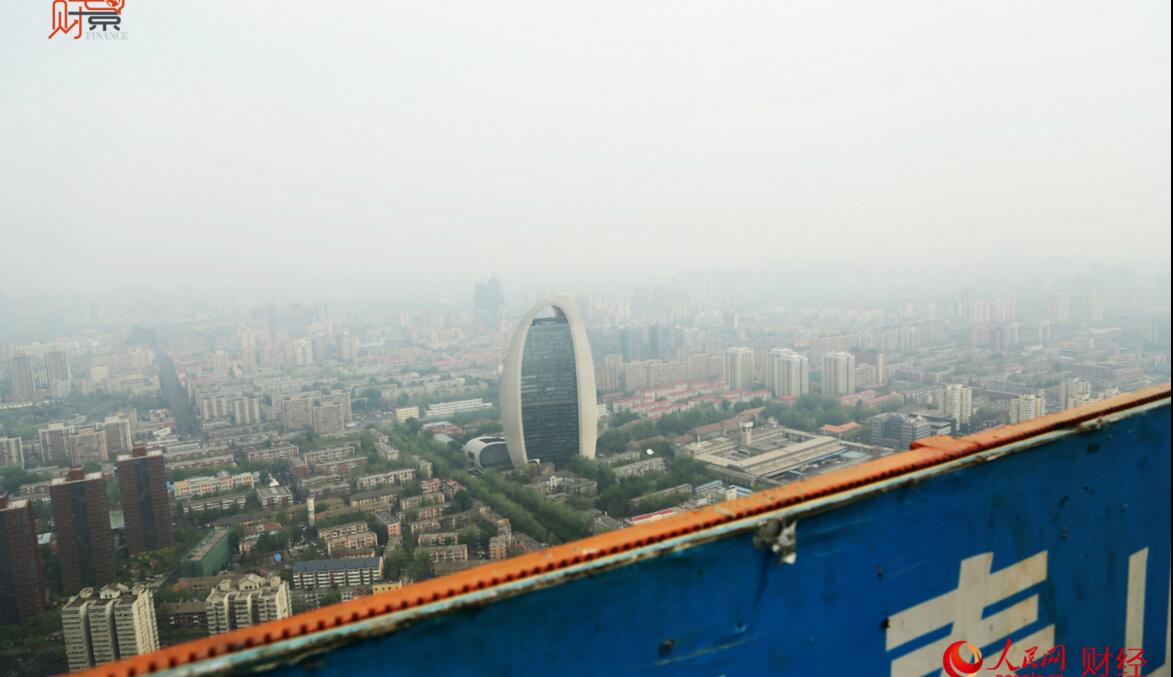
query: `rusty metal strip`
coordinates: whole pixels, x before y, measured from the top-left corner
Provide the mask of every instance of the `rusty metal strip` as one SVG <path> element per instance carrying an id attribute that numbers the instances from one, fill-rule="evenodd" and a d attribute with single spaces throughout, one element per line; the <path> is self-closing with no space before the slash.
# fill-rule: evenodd
<path id="1" fill-rule="evenodd" d="M 103 665 L 82 673 L 94 677 L 133 677 L 191 665 L 200 661 L 311 634 L 370 619 L 512 584 L 699 532 L 952 461 L 990 449 L 1050 433 L 1074 428 L 1086 422 L 1170 398 L 1170 384 L 1163 384 L 1024 422 L 958 438 L 939 436 L 917 441 L 911 450 L 724 503 L 686 512 L 654 523 L 630 527 L 393 590 L 345 602 L 284 619 L 184 643 L 149 654 Z"/>

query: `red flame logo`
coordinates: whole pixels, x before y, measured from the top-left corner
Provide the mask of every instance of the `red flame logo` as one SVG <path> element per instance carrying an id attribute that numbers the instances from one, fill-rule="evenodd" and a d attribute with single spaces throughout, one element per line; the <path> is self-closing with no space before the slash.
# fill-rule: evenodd
<path id="1" fill-rule="evenodd" d="M 964 677 L 975 674 L 980 670 L 982 663 L 982 654 L 979 648 L 963 640 L 955 642 L 946 649 L 943 656 L 943 668 L 950 677 Z M 965 660 L 960 653 L 963 647 L 967 649 L 973 657 L 972 662 Z"/>

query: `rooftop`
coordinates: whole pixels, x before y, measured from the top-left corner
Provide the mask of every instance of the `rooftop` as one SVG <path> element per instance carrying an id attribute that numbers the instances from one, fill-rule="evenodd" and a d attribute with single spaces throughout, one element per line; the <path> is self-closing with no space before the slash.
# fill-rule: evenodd
<path id="1" fill-rule="evenodd" d="M 342 571 L 354 569 L 378 568 L 380 559 L 376 557 L 360 557 L 358 558 L 302 561 L 294 564 L 293 573 L 300 573 L 326 571 Z"/>
<path id="2" fill-rule="evenodd" d="M 194 546 L 184 557 L 184 559 L 193 560 L 203 559 L 209 552 L 218 545 L 219 541 L 227 538 L 229 534 L 229 530 L 221 528 L 214 528 L 209 533 Z"/>

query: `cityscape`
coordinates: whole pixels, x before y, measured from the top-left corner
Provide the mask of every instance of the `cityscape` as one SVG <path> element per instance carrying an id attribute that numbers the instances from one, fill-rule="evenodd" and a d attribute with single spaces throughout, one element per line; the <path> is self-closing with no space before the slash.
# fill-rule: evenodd
<path id="1" fill-rule="evenodd" d="M 284 3 L 28 0 L 7 5 L 0 65 L 0 677 L 201 677 L 211 675 L 793 675 L 1169 677 L 1170 638 L 1171 124 L 1170 2 L 895 3 L 779 2 L 407 2 Z"/>
<path id="2" fill-rule="evenodd" d="M 465 306 L 450 302 L 434 309 L 373 312 L 338 304 L 173 309 L 147 327 L 128 315 L 96 305 L 35 319 L 27 333 L 57 326 L 52 338 L 5 337 L 0 412 L 2 651 L 7 663 L 30 672 L 76 670 L 421 581 L 586 536 L 650 522 L 907 450 L 926 437 L 965 434 L 1058 412 L 1169 380 L 1170 327 L 1167 285 L 1110 272 L 1084 274 L 1017 296 L 965 288 L 953 296 L 912 298 L 893 305 L 750 305 L 737 300 L 720 273 L 623 291 L 547 294 L 511 289 L 496 275 L 476 282 Z"/>

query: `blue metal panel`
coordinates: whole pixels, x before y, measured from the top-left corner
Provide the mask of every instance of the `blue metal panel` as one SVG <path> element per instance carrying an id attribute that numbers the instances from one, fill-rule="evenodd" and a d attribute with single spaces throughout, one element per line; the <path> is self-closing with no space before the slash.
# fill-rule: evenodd
<path id="1" fill-rule="evenodd" d="M 1067 674 L 1079 674 L 1082 647 L 1125 647 L 1126 629 L 1143 640 L 1146 675 L 1166 661 L 1170 557 L 1170 418 L 1167 404 L 1087 431 L 1048 436 L 1033 448 L 997 450 L 910 478 L 900 478 L 845 503 L 798 508 L 783 516 L 797 516 L 797 560 L 791 565 L 753 544 L 752 533 L 743 532 L 512 597 L 419 620 L 390 634 L 369 636 L 273 670 L 285 674 L 706 674 L 810 673 L 838 675 L 932 674 L 941 671 L 939 645 L 958 639 L 979 643 L 992 668 L 1008 636 L 1020 650 L 1023 640 L 1053 631 L 1054 641 L 1066 647 Z M 1019 618 L 1008 634 L 996 632 L 982 639 L 983 628 L 1007 618 Z M 905 672 L 901 666 L 922 649 L 924 671 Z M 1130 580 L 1134 590 L 1128 619 Z M 1059 674 L 1051 667 L 1037 674 Z"/>

